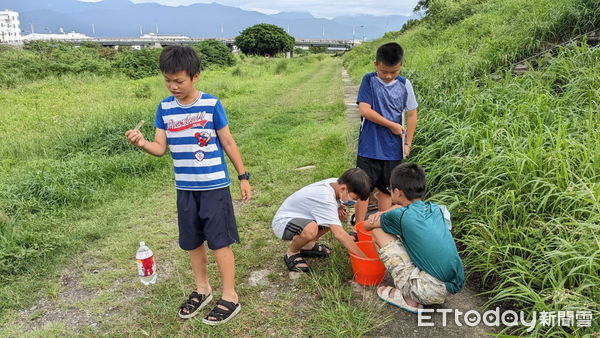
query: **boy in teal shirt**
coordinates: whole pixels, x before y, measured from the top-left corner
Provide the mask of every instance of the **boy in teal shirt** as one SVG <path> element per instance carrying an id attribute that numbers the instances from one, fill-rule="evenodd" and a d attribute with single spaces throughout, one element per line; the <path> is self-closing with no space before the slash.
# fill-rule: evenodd
<path id="1" fill-rule="evenodd" d="M 385 212 L 372 215 L 364 226 L 366 230 L 373 230 L 372 236 L 379 255 L 386 268 L 391 273 L 396 287 L 384 286 L 377 290 L 378 296 L 384 301 L 410 312 L 416 313 L 423 305 L 442 304 L 448 295 L 457 293 L 461 290 L 464 280 L 464 270 L 455 243 L 445 220 L 444 209 L 432 202 L 422 201 L 426 187 L 424 170 L 414 163 L 403 163 L 394 168 L 391 174 L 389 190 L 393 201 L 398 205 Z"/>

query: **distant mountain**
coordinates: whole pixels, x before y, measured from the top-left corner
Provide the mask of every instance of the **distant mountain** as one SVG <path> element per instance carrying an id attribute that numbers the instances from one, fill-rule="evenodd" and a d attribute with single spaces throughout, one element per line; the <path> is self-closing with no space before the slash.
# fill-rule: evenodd
<path id="1" fill-rule="evenodd" d="M 97 37 L 137 37 L 141 33 L 158 32 L 162 34 L 179 34 L 194 37 L 236 37 L 243 29 L 258 23 L 267 23 L 276 25 L 281 27 L 297 38 L 356 39 L 381 37 L 385 32 L 399 30 L 406 21 L 414 16 L 391 15 L 387 16 L 375 16 L 367 15 L 329 19 L 316 18 L 307 12 L 285 12 L 269 15 L 254 11 L 248 11 L 215 3 L 173 7 L 152 3 L 135 4 L 127 0 L 104 0 L 100 2 L 83 2 L 75 0 L 54 0 L 50 1 L 24 0 L 0 0 L 0 9 L 16 10 L 20 13 L 21 28 L 25 35 L 30 33 L 32 24 L 36 33 L 59 32 L 62 27 L 65 32 L 74 31 Z M 95 35 L 92 30 L 92 24 L 95 28 Z"/>

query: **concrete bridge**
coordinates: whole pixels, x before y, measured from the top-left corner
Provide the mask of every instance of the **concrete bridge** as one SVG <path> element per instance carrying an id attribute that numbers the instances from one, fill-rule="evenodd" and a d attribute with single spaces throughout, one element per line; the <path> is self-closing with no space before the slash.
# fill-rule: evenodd
<path id="1" fill-rule="evenodd" d="M 62 41 L 72 43 L 76 45 L 80 45 L 86 42 L 93 42 L 108 47 L 112 47 L 127 46 L 131 47 L 136 46 L 140 48 L 157 47 L 162 47 L 170 45 L 193 45 L 202 41 L 213 39 L 220 41 L 232 49 L 234 49 L 234 38 L 208 38 L 158 37 L 152 38 L 97 38 L 75 39 L 53 39 L 53 41 Z M 312 46 L 317 47 L 324 47 L 330 50 L 349 50 L 356 45 L 360 44 L 362 40 L 341 40 L 319 39 L 300 39 L 296 38 L 296 47 L 307 49 Z"/>

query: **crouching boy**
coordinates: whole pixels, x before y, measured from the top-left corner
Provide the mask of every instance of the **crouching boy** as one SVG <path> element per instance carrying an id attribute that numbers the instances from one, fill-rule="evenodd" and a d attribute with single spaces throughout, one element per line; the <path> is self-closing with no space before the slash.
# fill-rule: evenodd
<path id="1" fill-rule="evenodd" d="M 349 251 L 361 257 L 366 257 L 354 242 L 354 238 L 343 229 L 341 221 L 347 217 L 346 206 L 354 205 L 357 199 L 364 200 L 368 198 L 371 187 L 369 176 L 361 169 L 355 168 L 345 171 L 340 178 L 330 178 L 309 185 L 295 192 L 286 199 L 276 213 L 272 222 L 273 231 L 278 238 L 291 242 L 283 259 L 289 271 L 309 272 L 310 268 L 303 257 L 329 257 L 330 249 L 326 246 L 317 242 L 319 238 L 329 231 L 333 233 L 334 237 Z"/>
<path id="2" fill-rule="evenodd" d="M 463 286 L 464 276 L 463 264 L 458 254 L 457 249 L 444 217 L 444 209 L 432 202 L 422 201 L 426 187 L 424 170 L 414 163 L 403 163 L 394 168 L 391 173 L 389 190 L 393 201 L 398 205 L 387 212 L 372 215 L 364 226 L 366 230 L 374 229 L 372 235 L 375 246 L 382 261 L 394 280 L 395 287 L 383 286 L 377 290 L 378 296 L 384 301 L 409 312 L 416 313 L 423 305 L 442 304 L 448 295 L 459 292 Z"/>

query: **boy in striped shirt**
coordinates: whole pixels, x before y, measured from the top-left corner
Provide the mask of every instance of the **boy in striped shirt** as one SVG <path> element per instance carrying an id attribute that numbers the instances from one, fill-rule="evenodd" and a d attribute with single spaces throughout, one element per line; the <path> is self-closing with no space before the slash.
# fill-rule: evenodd
<path id="1" fill-rule="evenodd" d="M 195 51 L 191 47 L 168 46 L 160 54 L 160 67 L 166 86 L 172 95 L 160 102 L 156 112 L 154 141 L 147 141 L 138 129 L 128 130 L 125 135 L 132 144 L 154 156 L 163 156 L 168 148 L 173 158 L 176 184 L 179 234 L 179 244 L 182 249 L 188 251 L 197 287 L 179 309 L 179 316 L 185 319 L 193 317 L 212 300 L 212 289 L 208 281 L 207 270 L 207 253 L 206 246 L 214 252 L 223 284 L 223 294 L 215 307 L 202 321 L 207 324 L 214 325 L 226 322 L 239 312 L 240 306 L 234 283 L 235 263 L 231 245 L 239 240 L 229 188 L 230 181 L 224 157 L 225 151 L 238 173 L 242 200 L 247 203 L 251 196 L 248 174 L 245 170 L 238 148 L 230 132 L 226 115 L 220 100 L 212 95 L 198 91 L 194 86 L 199 77 L 200 61 Z"/>

